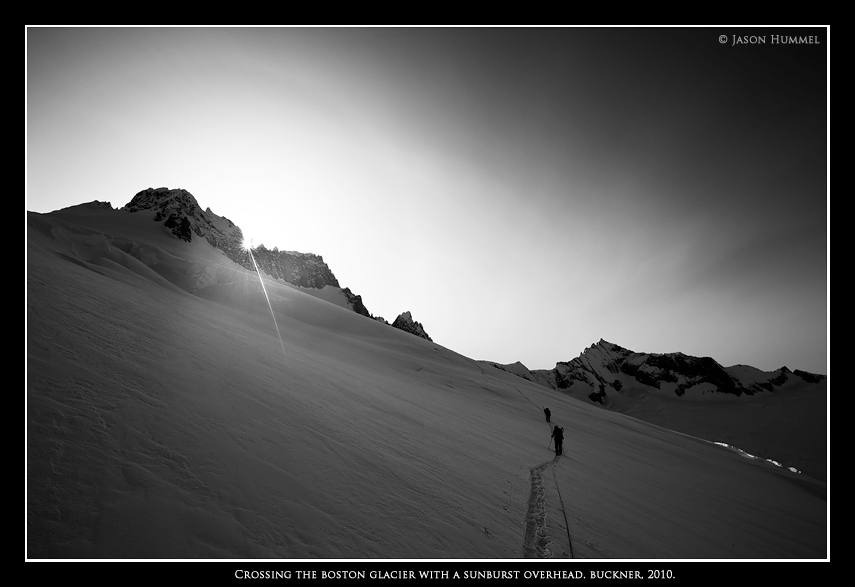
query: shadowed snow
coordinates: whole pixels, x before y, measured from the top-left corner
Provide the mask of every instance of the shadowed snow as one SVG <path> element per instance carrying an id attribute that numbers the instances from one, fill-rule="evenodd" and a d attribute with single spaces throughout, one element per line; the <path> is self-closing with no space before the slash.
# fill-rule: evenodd
<path id="1" fill-rule="evenodd" d="M 29 216 L 27 264 L 27 556 L 33 558 L 404 558 L 518 558 L 524 556 L 571 556 L 579 558 L 817 558 L 827 557 L 825 485 L 687 436 L 583 404 L 573 398 L 481 364 L 437 344 L 400 331 L 283 284 L 268 280 L 269 307 L 257 279 L 202 242 L 180 243 L 143 217 L 77 213 Z M 541 406 L 549 405 L 553 421 L 566 428 L 565 455 L 552 462 Z"/>

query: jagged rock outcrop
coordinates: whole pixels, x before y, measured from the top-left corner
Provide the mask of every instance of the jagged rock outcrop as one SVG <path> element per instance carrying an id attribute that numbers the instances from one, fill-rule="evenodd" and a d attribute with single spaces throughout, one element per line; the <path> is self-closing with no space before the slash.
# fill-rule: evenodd
<path id="1" fill-rule="evenodd" d="M 353 293 L 349 288 L 342 288 L 342 292 L 345 296 L 348 302 L 355 312 L 370 318 L 374 318 L 364 305 L 362 301 L 362 297 Z M 386 322 L 380 318 L 379 320 Z"/>
<path id="2" fill-rule="evenodd" d="M 406 311 L 399 315 L 392 324 L 392 326 L 399 329 L 429 341 L 433 341 L 424 329 L 421 323 L 414 321 L 410 312 Z"/>
<path id="3" fill-rule="evenodd" d="M 289 283 L 303 287 L 320 289 L 326 286 L 340 287 L 339 283 L 332 271 L 324 261 L 322 256 L 309 253 L 302 253 L 294 251 L 279 251 L 276 247 L 269 251 L 264 245 L 260 245 L 252 250 L 255 260 L 261 270 L 272 277 L 281 279 Z"/>

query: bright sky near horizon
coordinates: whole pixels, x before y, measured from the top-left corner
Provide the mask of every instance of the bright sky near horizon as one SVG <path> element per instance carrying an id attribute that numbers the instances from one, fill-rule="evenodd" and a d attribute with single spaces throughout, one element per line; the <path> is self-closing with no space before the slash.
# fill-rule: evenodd
<path id="1" fill-rule="evenodd" d="M 408 309 L 436 342 L 472 358 L 544 368 L 572 359 L 600 338 L 642 352 L 682 352 L 772 370 L 781 367 L 828 373 L 828 29 L 648 28 L 92 28 L 30 27 L 26 29 L 26 209 L 42 213 L 97 199 L 121 207 L 147 187 L 185 188 L 215 213 L 233 220 L 256 245 L 321 254 L 343 286 L 362 296 L 368 310 L 390 321 Z"/>

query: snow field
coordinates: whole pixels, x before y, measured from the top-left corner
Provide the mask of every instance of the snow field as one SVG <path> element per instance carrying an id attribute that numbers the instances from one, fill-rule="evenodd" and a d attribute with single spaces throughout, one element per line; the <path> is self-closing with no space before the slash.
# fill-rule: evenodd
<path id="1" fill-rule="evenodd" d="M 164 264 L 137 271 L 107 241 L 56 237 L 73 232 L 38 216 L 29 227 L 27 290 L 27 534 L 29 558 L 170 559 L 509 559 L 532 556 L 592 558 L 810 558 L 826 556 L 825 486 L 747 459 L 709 444 L 585 404 L 492 368 L 274 281 L 266 284 L 282 338 L 280 344 L 255 273 L 192 295 L 180 286 L 187 276 L 237 271 L 212 255 L 192 257 L 193 247 L 158 256 Z M 547 404 L 566 431 L 565 455 L 547 467 L 549 437 L 540 406 Z M 169 240 L 150 244 L 165 252 Z"/>

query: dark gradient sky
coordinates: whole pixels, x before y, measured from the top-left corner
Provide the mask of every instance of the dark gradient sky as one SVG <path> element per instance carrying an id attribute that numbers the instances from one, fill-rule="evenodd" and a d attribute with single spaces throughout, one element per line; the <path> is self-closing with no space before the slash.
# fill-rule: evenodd
<path id="1" fill-rule="evenodd" d="M 409 309 L 437 342 L 471 357 L 544 369 L 574 357 L 600 338 L 640 351 L 689 353 L 770 370 L 783 366 L 826 373 L 828 357 L 828 29 L 748 29 L 699 28 L 27 28 L 27 210 L 45 212 L 98 198 L 122 207 L 142 188 L 163 186 L 190 190 L 205 207 L 236 222 L 258 244 L 321 254 L 344 285 L 361 295 L 370 312 L 390 319 Z M 773 44 L 775 34 L 815 36 L 819 44 Z M 733 44 L 733 35 L 765 37 L 766 44 Z"/>

